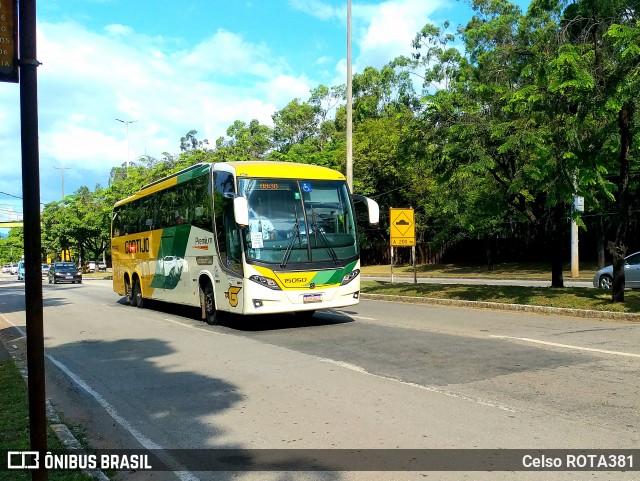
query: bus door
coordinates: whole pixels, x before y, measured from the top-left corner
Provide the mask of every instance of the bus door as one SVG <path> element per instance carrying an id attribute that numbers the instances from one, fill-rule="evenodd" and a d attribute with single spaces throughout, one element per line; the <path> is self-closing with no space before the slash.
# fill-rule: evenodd
<path id="1" fill-rule="evenodd" d="M 241 238 L 241 232 L 236 225 L 233 210 L 233 198 L 227 194 L 234 194 L 234 178 L 231 173 L 216 171 L 214 177 L 214 202 L 216 246 L 219 257 L 219 271 L 215 272 L 215 284 L 214 288 L 216 305 L 221 311 L 229 311 L 242 314 L 244 293 L 243 280 L 243 268 Z"/>

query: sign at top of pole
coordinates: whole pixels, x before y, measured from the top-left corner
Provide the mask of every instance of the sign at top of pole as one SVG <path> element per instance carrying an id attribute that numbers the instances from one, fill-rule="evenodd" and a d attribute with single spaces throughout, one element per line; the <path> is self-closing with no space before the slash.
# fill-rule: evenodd
<path id="1" fill-rule="evenodd" d="M 9 82 L 18 83 L 19 77 L 17 43 L 18 33 L 17 0 L 0 0 L 0 82 Z"/>
<path id="2" fill-rule="evenodd" d="M 410 247 L 415 246 L 415 232 L 414 213 L 413 209 L 409 208 L 402 209 L 398 208 L 390 208 L 390 245 L 400 247 Z"/>

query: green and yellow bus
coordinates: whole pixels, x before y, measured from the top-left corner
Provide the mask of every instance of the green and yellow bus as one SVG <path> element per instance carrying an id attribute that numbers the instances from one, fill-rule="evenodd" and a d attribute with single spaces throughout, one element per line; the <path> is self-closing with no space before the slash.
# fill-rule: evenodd
<path id="1" fill-rule="evenodd" d="M 114 291 L 125 297 L 132 306 L 143 307 L 146 298 L 198 307 L 204 320 L 210 324 L 218 323 L 220 311 L 248 315 L 293 312 L 310 315 L 319 309 L 344 307 L 358 303 L 360 288 L 360 259 L 353 199 L 364 201 L 370 224 L 378 224 L 379 210 L 377 203 L 365 197 L 351 195 L 343 174 L 333 170 L 311 165 L 260 161 L 254 162 L 200 163 L 144 187 L 138 193 L 114 204 L 111 241 Z"/>

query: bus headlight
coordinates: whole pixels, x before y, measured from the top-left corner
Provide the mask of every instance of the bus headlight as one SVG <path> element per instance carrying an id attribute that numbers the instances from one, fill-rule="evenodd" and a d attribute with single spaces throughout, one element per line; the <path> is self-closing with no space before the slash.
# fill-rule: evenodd
<path id="1" fill-rule="evenodd" d="M 343 277 L 343 279 L 341 283 L 341 285 L 345 285 L 349 283 L 354 279 L 360 274 L 360 269 L 356 269 L 351 272 Z"/>
<path id="2" fill-rule="evenodd" d="M 253 275 L 249 277 L 249 280 L 253 281 L 264 286 L 274 290 L 281 290 L 281 289 L 278 285 L 273 279 L 266 277 L 258 275 Z"/>

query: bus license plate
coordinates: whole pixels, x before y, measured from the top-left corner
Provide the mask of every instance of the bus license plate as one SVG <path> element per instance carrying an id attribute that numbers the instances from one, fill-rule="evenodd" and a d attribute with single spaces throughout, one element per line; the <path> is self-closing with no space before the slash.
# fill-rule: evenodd
<path id="1" fill-rule="evenodd" d="M 305 294 L 303 297 L 303 303 L 311 303 L 322 302 L 322 296 L 321 292 L 316 294 Z"/>

